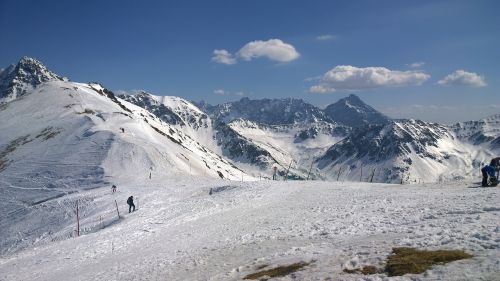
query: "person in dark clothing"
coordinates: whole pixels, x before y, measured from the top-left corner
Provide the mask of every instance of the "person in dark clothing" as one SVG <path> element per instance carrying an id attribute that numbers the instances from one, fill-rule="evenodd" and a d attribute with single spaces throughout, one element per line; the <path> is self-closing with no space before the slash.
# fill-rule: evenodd
<path id="1" fill-rule="evenodd" d="M 488 187 L 488 176 L 491 178 L 490 181 L 495 182 L 496 182 L 496 175 L 495 177 L 496 170 L 495 166 L 491 165 L 494 162 L 492 161 L 493 162 L 488 165 L 484 166 L 481 170 L 482 174 L 482 187 Z"/>
<path id="2" fill-rule="evenodd" d="M 130 214 L 131 210 L 134 211 L 135 211 L 135 206 L 133 200 L 133 196 L 131 196 L 127 199 L 127 203 L 129 206 L 129 212 Z M 133 207 L 133 210 L 132 209 Z"/>
<path id="3" fill-rule="evenodd" d="M 116 185 L 112 185 L 112 186 L 111 190 L 112 188 L 112 193 L 115 193 L 116 191 L 116 187 L 117 189 Z"/>
<path id="4" fill-rule="evenodd" d="M 495 157 L 497 158 L 493 158 L 490 163 L 490 165 L 494 166 L 498 166 L 496 167 L 500 166 L 500 157 Z"/>

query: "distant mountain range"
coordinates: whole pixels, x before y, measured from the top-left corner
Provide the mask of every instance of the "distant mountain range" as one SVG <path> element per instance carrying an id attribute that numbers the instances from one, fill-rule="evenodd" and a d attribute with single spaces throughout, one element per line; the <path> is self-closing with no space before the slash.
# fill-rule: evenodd
<path id="1" fill-rule="evenodd" d="M 46 129 L 57 133 L 52 136 L 59 146 L 65 146 L 70 140 L 60 138 L 63 132 L 71 133 L 71 122 L 87 122 L 85 133 L 77 137 L 82 142 L 73 143 L 75 150 L 98 134 L 109 134 L 103 148 L 108 154 L 94 164 L 104 179 L 108 171 L 104 164 L 109 161 L 109 151 L 121 145 L 129 147 L 126 151 L 138 149 L 145 153 L 139 157 L 148 159 L 144 169 L 160 165 L 172 167 L 167 170 L 224 178 L 241 178 L 241 172 L 249 178 L 271 177 L 273 167 L 277 167 L 280 175 L 298 179 L 355 180 L 389 182 L 410 182 L 461 179 L 476 177 L 479 166 L 498 153 L 500 148 L 500 114 L 482 120 L 459 123 L 449 126 L 415 120 L 393 120 L 366 104 L 357 95 L 351 95 L 321 109 L 300 99 L 270 99 L 252 100 L 245 97 L 238 101 L 215 105 L 204 102 L 191 102 L 179 97 L 159 96 L 142 91 L 118 96 L 96 83 L 75 83 L 52 72 L 39 61 L 25 57 L 0 73 L 0 118 L 8 122 L 2 122 L 0 142 L 0 174 L 9 179 L 12 168 L 25 160 L 14 155 L 26 150 L 18 149 L 24 142 Z M 118 166 L 126 167 L 137 160 L 116 148 Z M 24 124 L 38 124 L 41 119 L 45 121 L 27 131 L 15 127 Z M 47 180 L 66 176 L 48 172 Z M 48 107 L 42 108 L 36 106 L 42 96 Z M 138 139 L 120 133 L 119 128 L 123 128 Z M 46 163 L 47 154 L 32 163 Z M 54 157 L 51 161 L 57 166 L 63 164 Z M 32 148 L 46 151 L 43 144 Z M 50 166 L 43 169 L 50 172 Z M 175 149 L 165 149 L 173 145 Z M 34 170 L 40 168 L 32 164 Z"/>

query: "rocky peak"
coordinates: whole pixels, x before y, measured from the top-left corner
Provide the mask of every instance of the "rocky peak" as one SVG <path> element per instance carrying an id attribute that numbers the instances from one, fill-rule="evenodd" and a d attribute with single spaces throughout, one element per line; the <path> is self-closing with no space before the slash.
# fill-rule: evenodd
<path id="1" fill-rule="evenodd" d="M 52 72 L 44 65 L 39 61 L 33 58 L 28 57 L 24 57 L 15 65 L 11 65 L 0 73 L 0 103 L 5 103 L 15 99 L 24 95 L 31 89 L 34 88 L 40 84 L 48 81 L 57 80 L 64 80 L 64 78 Z"/>
<path id="2" fill-rule="evenodd" d="M 334 121 L 347 126 L 356 127 L 372 124 L 376 124 L 381 125 L 389 123 L 389 118 L 384 115 L 362 101 L 358 96 L 352 94 L 347 97 L 327 106 L 324 111 L 328 117 L 329 117 Z"/>

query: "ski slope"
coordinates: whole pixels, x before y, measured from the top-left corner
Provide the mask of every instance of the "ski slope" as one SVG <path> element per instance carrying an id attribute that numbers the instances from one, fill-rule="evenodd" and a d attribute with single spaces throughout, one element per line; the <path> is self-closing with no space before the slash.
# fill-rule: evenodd
<path id="1" fill-rule="evenodd" d="M 94 189 L 41 203 L 38 208 L 64 213 L 73 224 L 66 231 L 75 230 L 75 213 L 65 208 L 79 200 L 82 235 L 78 237 L 63 237 L 57 233 L 47 234 L 25 250 L 0 257 L 0 280 L 239 280 L 263 267 L 268 268 L 303 261 L 312 263 L 300 271 L 276 280 L 500 280 L 500 209 L 498 205 L 500 192 L 499 188 L 469 188 L 470 183 L 411 185 L 399 185 L 344 182 L 275 182 L 269 181 L 239 182 L 193 177 L 139 179 L 118 185 L 118 191 L 113 194 L 108 186 Z M 437 266 L 423 274 L 388 277 L 382 274 L 368 276 L 343 273 L 343 269 L 358 268 L 367 265 L 381 266 L 393 247 L 408 246 L 423 249 L 462 249 L 474 255 L 474 258 Z M 129 195 L 134 195 L 139 209 L 129 215 L 125 201 Z M 118 203 L 121 219 L 116 218 L 115 199 Z"/>
<path id="2" fill-rule="evenodd" d="M 127 181 L 152 177 L 166 177 L 178 175 L 198 175 L 210 177 L 253 180 L 232 164 L 187 135 L 165 123 L 145 110 L 123 101 L 110 97 L 100 85 L 58 81 L 44 83 L 22 97 L 1 106 L 0 111 L 0 183 L 0 253 L 21 249 L 42 235 L 57 230 L 47 227 L 53 222 L 61 228 L 66 227 L 65 215 L 38 207 L 43 202 L 68 195 L 72 193 Z M 50 222 L 39 225 L 26 222 L 38 221 L 42 217 Z"/>

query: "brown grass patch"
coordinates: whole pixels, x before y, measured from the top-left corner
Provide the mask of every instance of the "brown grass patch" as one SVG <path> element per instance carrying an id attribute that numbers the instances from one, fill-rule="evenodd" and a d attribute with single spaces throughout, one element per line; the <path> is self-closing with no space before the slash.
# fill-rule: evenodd
<path id="1" fill-rule="evenodd" d="M 387 260 L 386 266 L 383 268 L 378 268 L 374 266 L 366 266 L 362 268 L 352 269 L 344 269 L 343 272 L 350 274 L 361 274 L 368 275 L 385 273 L 389 276 L 401 276 L 407 274 L 420 274 L 431 268 L 432 266 L 445 264 L 454 261 L 473 257 L 472 255 L 460 250 L 439 250 L 433 251 L 419 250 L 412 248 L 400 247 L 402 248 L 393 248 L 392 253 Z"/>
<path id="2" fill-rule="evenodd" d="M 431 266 L 445 264 L 454 261 L 473 257 L 473 256 L 461 250 L 441 250 L 431 251 L 419 250 L 412 248 L 402 247 L 404 248 L 393 248 L 393 254 L 389 256 L 384 271 L 390 276 L 399 276 L 410 273 L 415 274 L 420 274 L 433 267 Z"/>
<path id="3" fill-rule="evenodd" d="M 351 274 L 357 274 L 370 275 L 374 274 L 383 273 L 383 270 L 378 268 L 374 266 L 366 266 L 360 269 L 344 269 L 343 272 Z"/>
<path id="4" fill-rule="evenodd" d="M 252 280 L 266 277 L 269 278 L 280 277 L 285 276 L 298 271 L 302 269 L 304 267 L 309 265 L 311 263 L 302 262 L 298 262 L 300 263 L 296 263 L 285 266 L 281 266 L 267 270 L 261 271 L 247 275 L 242 279 L 249 280 L 247 279 L 252 279 Z"/>

